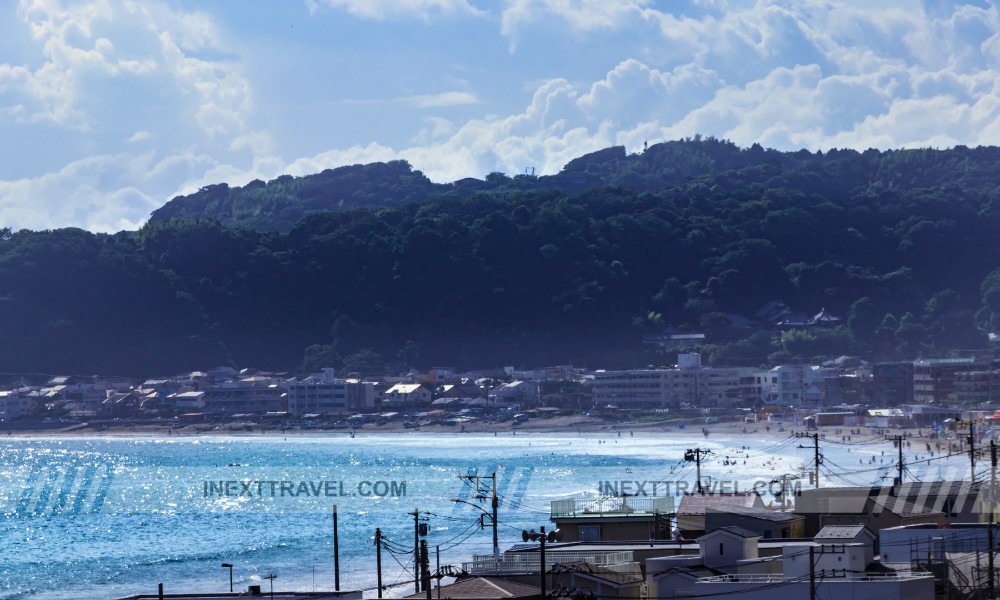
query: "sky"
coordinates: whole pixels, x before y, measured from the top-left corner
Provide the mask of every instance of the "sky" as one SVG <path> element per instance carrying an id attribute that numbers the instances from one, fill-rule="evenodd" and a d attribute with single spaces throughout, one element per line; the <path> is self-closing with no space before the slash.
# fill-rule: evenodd
<path id="1" fill-rule="evenodd" d="M 895 0 L 247 0 L 215 2 L 188 0 L 5 0 L 0 3 L 0 227 L 39 230 L 74 227 L 102 233 L 136 229 L 168 199 L 221 181 L 236 186 L 285 174 L 303 176 L 342 165 L 404 159 L 438 183 L 491 172 L 553 174 L 574 157 L 617 144 L 638 153 L 645 144 L 701 135 L 784 150 L 810 150 L 1000 145 L 1000 15 L 996 1 Z"/>

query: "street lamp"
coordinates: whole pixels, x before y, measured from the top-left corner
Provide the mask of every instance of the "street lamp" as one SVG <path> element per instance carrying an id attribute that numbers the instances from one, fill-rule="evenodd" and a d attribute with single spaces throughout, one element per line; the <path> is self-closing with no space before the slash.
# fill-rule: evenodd
<path id="1" fill-rule="evenodd" d="M 533 541 L 540 541 L 540 565 L 541 587 L 541 599 L 545 600 L 546 594 L 546 577 L 545 546 L 547 541 L 550 543 L 558 541 L 562 539 L 561 530 L 557 529 L 546 533 L 544 525 L 537 532 L 534 530 L 526 531 L 522 531 L 522 539 L 524 542 Z"/>
<path id="2" fill-rule="evenodd" d="M 223 568 L 228 568 L 229 570 L 230 592 L 233 593 L 233 564 L 229 563 L 222 563 L 221 566 Z"/>
<path id="3" fill-rule="evenodd" d="M 492 499 L 492 515 L 483 508 L 477 504 L 456 498 L 451 499 L 452 502 L 466 504 L 478 509 L 483 513 L 480 518 L 481 529 L 483 526 L 482 516 L 487 516 L 491 517 L 493 540 L 494 559 L 499 559 L 500 555 L 498 540 L 498 498 L 494 495 Z"/>

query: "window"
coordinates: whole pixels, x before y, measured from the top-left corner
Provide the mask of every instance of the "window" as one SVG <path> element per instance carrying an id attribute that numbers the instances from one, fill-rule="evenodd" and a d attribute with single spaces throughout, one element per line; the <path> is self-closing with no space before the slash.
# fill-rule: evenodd
<path id="1" fill-rule="evenodd" d="M 720 542 L 719 545 L 719 555 L 722 556 L 724 555 L 724 543 Z"/>
<path id="2" fill-rule="evenodd" d="M 578 531 L 579 537 L 579 541 L 584 542 L 597 542 L 601 541 L 601 526 L 580 526 Z"/>
<path id="3" fill-rule="evenodd" d="M 957 517 L 958 513 L 956 509 L 956 497 L 947 497 L 943 503 L 941 511 L 945 513 L 949 517 Z"/>

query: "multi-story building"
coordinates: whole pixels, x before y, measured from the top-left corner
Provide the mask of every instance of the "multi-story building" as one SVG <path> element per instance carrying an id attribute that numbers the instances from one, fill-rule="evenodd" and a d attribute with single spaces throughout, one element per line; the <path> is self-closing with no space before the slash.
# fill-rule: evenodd
<path id="1" fill-rule="evenodd" d="M 879 405 L 890 406 L 897 406 L 913 403 L 914 393 L 914 362 L 877 362 L 872 365 L 872 386 L 871 395 L 874 402 Z"/>
<path id="2" fill-rule="evenodd" d="M 219 414 L 252 413 L 283 412 L 287 410 L 287 397 L 285 389 L 277 384 L 252 380 L 250 381 L 228 381 L 202 387 L 205 412 Z"/>
<path id="3" fill-rule="evenodd" d="M 333 369 L 324 369 L 323 373 L 314 374 L 300 379 L 292 379 L 284 383 L 287 394 L 288 412 L 294 414 L 346 413 L 363 411 L 374 407 L 375 396 L 374 383 L 352 379 L 335 379 Z"/>
<path id="4" fill-rule="evenodd" d="M 680 354 L 677 368 L 671 369 L 606 371 L 595 371 L 593 389 L 594 403 L 601 406 L 612 405 L 622 408 L 677 408 L 684 404 L 703 408 L 735 406 L 754 397 L 754 370 L 750 368 L 734 367 L 702 367 L 699 354 Z"/>
<path id="5" fill-rule="evenodd" d="M 755 384 L 758 390 L 759 397 L 762 402 L 784 406 L 800 406 L 804 404 L 816 404 L 822 400 L 822 393 L 818 386 L 820 379 L 817 368 L 810 365 L 780 365 L 767 371 L 759 372 L 755 375 Z"/>
<path id="6" fill-rule="evenodd" d="M 985 369 L 989 367 L 989 363 L 978 361 L 973 358 L 944 358 L 942 359 L 922 359 L 914 362 L 913 382 L 914 402 L 918 404 L 927 404 L 957 401 L 955 384 L 958 373 Z"/>
<path id="7" fill-rule="evenodd" d="M 980 370 L 960 371 L 955 374 L 954 388 L 956 402 L 964 404 L 980 404 L 994 402 L 1000 399 L 1000 369 L 984 369 Z"/>

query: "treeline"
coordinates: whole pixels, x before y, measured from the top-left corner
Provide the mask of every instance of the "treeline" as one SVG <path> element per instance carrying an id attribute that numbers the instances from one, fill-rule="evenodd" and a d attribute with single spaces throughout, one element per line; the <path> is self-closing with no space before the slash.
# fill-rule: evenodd
<path id="1" fill-rule="evenodd" d="M 21 231 L 0 236 L 0 362 L 4 370 L 149 375 L 224 364 L 279 370 L 334 365 L 344 371 L 374 372 L 386 367 L 529 365 L 567 363 L 597 367 L 636 366 L 665 361 L 641 343 L 642 335 L 670 329 L 707 334 L 702 350 L 714 364 L 761 364 L 850 353 L 867 357 L 906 358 L 987 347 L 986 332 L 1000 330 L 1000 148 L 785 153 L 710 139 L 692 139 L 656 145 L 635 156 L 615 147 L 574 160 L 555 177 L 489 175 L 486 179 L 435 185 L 404 162 L 348 167 L 301 178 L 284 177 L 235 189 L 221 184 L 169 202 L 139 231 L 100 235 L 72 229 L 40 232 Z M 809 315 L 824 309 L 843 318 L 836 326 L 792 331 L 776 339 L 769 329 L 749 322 L 760 307 L 774 299 Z"/>

